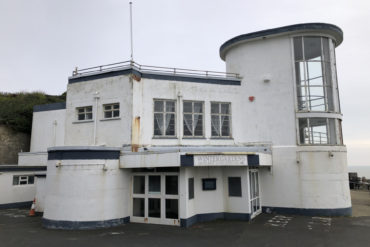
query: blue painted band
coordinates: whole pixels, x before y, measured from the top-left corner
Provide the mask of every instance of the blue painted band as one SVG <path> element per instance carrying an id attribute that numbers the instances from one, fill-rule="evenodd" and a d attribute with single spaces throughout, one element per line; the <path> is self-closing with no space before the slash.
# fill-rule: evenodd
<path id="1" fill-rule="evenodd" d="M 219 212 L 221 213 L 216 213 L 198 214 L 193 216 L 186 219 L 180 219 L 180 226 L 183 227 L 189 227 L 194 224 L 198 222 L 206 222 L 220 219 L 231 220 L 236 220 L 249 221 L 250 219 L 250 214 L 246 213 L 237 213 Z"/>
<path id="2" fill-rule="evenodd" d="M 261 208 L 264 213 L 269 213 L 290 214 L 295 215 L 316 216 L 351 216 L 352 214 L 352 207 L 345 208 L 325 209 L 316 209 L 296 208 L 276 207 L 271 207 L 265 206 Z"/>
<path id="3" fill-rule="evenodd" d="M 228 85 L 241 86 L 241 80 L 235 79 L 236 80 L 228 79 L 209 78 L 191 77 L 178 75 L 162 74 L 154 74 L 145 72 L 141 72 L 130 68 L 126 68 L 128 69 L 124 69 L 117 71 L 112 71 L 104 72 L 96 74 L 89 75 L 73 78 L 69 78 L 69 84 L 87 81 L 100 79 L 117 76 L 130 74 L 131 73 L 141 78 L 154 79 L 162 80 L 177 81 L 191 82 L 200 83 L 214 84 L 223 85 Z"/>
<path id="4" fill-rule="evenodd" d="M 109 220 L 101 221 L 68 221 L 52 220 L 44 218 L 42 220 L 42 226 L 49 229 L 55 229 L 76 230 L 94 229 L 103 228 L 107 228 L 116 226 L 128 223 L 130 222 L 130 216 L 122 218 Z"/>
<path id="5" fill-rule="evenodd" d="M 248 166 L 253 166 L 251 167 L 259 166 L 259 155 L 248 155 L 247 158 L 248 162 Z"/>
<path id="6" fill-rule="evenodd" d="M 299 24 L 292 25 L 271 29 L 264 30 L 245 34 L 237 36 L 227 41 L 221 45 L 220 50 L 220 57 L 225 61 L 225 55 L 228 49 L 232 46 L 238 43 L 252 39 L 259 38 L 263 38 L 267 36 L 275 35 L 279 34 L 296 32 L 309 31 L 314 31 L 327 33 L 332 35 L 336 40 L 336 46 L 340 45 L 343 40 L 343 32 L 340 28 L 336 26 L 331 24 L 321 23 L 305 23 Z"/>
<path id="7" fill-rule="evenodd" d="M 120 151 L 106 150 L 49 150 L 48 153 L 48 160 L 77 160 L 98 159 L 106 159 L 110 160 L 115 159 L 119 159 L 120 155 Z"/>
<path id="8" fill-rule="evenodd" d="M 47 167 L 45 166 L 7 166 L 1 165 L 0 168 L 0 172 L 10 172 L 17 171 L 15 172 L 22 171 L 46 171 Z"/>
<path id="9" fill-rule="evenodd" d="M 57 110 L 66 109 L 66 102 L 59 102 L 57 103 L 48 104 L 40 105 L 35 105 L 33 108 L 33 112 L 37 112 L 48 111 Z"/>
<path id="10" fill-rule="evenodd" d="M 186 167 L 190 167 L 194 166 L 194 156 L 192 155 L 181 155 L 180 158 L 180 166 Z"/>
<path id="11" fill-rule="evenodd" d="M 25 202 L 8 203 L 6 204 L 0 204 L 0 209 L 17 208 L 30 208 L 33 202 L 34 201 L 27 201 Z"/>

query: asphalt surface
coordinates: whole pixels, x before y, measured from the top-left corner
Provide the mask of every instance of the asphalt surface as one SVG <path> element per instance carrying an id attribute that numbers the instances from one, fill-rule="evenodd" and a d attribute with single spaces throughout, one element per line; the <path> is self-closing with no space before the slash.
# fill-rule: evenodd
<path id="1" fill-rule="evenodd" d="M 61 246 L 65 247 L 80 246 L 98 247 L 121 246 L 172 246 L 291 246 L 369 246 L 370 240 L 370 217 L 313 217 L 267 214 L 258 215 L 252 222 L 230 221 L 217 221 L 205 223 L 199 223 L 187 229 L 177 227 L 145 224 L 136 224 L 132 223 L 113 228 L 94 230 L 49 230 L 41 227 L 41 217 L 27 217 L 27 209 L 2 209 L 0 213 L 0 247 L 14 246 L 18 247 L 27 246 L 49 246 L 56 247 Z"/>

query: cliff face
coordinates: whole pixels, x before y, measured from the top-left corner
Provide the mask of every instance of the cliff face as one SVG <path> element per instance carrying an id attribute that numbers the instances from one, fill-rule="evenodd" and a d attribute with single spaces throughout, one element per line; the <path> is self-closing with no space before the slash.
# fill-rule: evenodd
<path id="1" fill-rule="evenodd" d="M 18 163 L 18 153 L 22 151 L 24 152 L 28 152 L 30 147 L 30 134 L 15 131 L 4 125 L 0 125 L 0 165 L 14 165 Z"/>

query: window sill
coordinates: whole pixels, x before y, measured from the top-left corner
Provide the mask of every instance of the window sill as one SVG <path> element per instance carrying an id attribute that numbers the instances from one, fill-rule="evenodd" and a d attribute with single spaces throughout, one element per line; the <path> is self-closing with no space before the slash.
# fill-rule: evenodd
<path id="1" fill-rule="evenodd" d="M 234 140 L 234 138 L 232 137 L 212 137 L 209 139 L 214 140 Z"/>
<path id="2" fill-rule="evenodd" d="M 179 139 L 175 136 L 153 136 L 152 139 Z"/>
<path id="3" fill-rule="evenodd" d="M 81 120 L 79 121 L 75 121 L 71 123 L 76 124 L 89 123 L 94 122 L 94 120 Z"/>
<path id="4" fill-rule="evenodd" d="M 121 120 L 121 118 L 120 117 L 116 117 L 114 118 L 108 118 L 100 119 L 100 121 L 106 121 L 117 120 Z"/>
<path id="5" fill-rule="evenodd" d="M 182 137 L 182 139 L 191 140 L 206 140 L 206 137 Z"/>

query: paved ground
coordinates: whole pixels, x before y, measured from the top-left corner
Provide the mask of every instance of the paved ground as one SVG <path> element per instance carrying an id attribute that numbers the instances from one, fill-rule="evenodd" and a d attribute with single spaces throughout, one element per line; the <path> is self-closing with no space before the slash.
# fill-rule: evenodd
<path id="1" fill-rule="evenodd" d="M 259 216 L 251 222 L 227 221 L 221 221 L 199 224 L 187 229 L 177 227 L 140 224 L 132 223 L 118 227 L 107 229 L 78 231 L 50 230 L 41 228 L 41 217 L 27 217 L 28 210 L 19 209 L 0 210 L 0 247 L 14 246 L 18 247 L 27 246 L 49 246 L 56 247 L 61 246 L 65 247 L 80 246 L 98 247 L 121 246 L 164 246 L 228 246 L 301 246 L 368 246 L 370 242 L 370 217 L 311 217 L 265 214 Z"/>
<path id="2" fill-rule="evenodd" d="M 366 190 L 351 190 L 352 208 L 354 217 L 366 216 L 370 216 L 370 191 Z"/>

